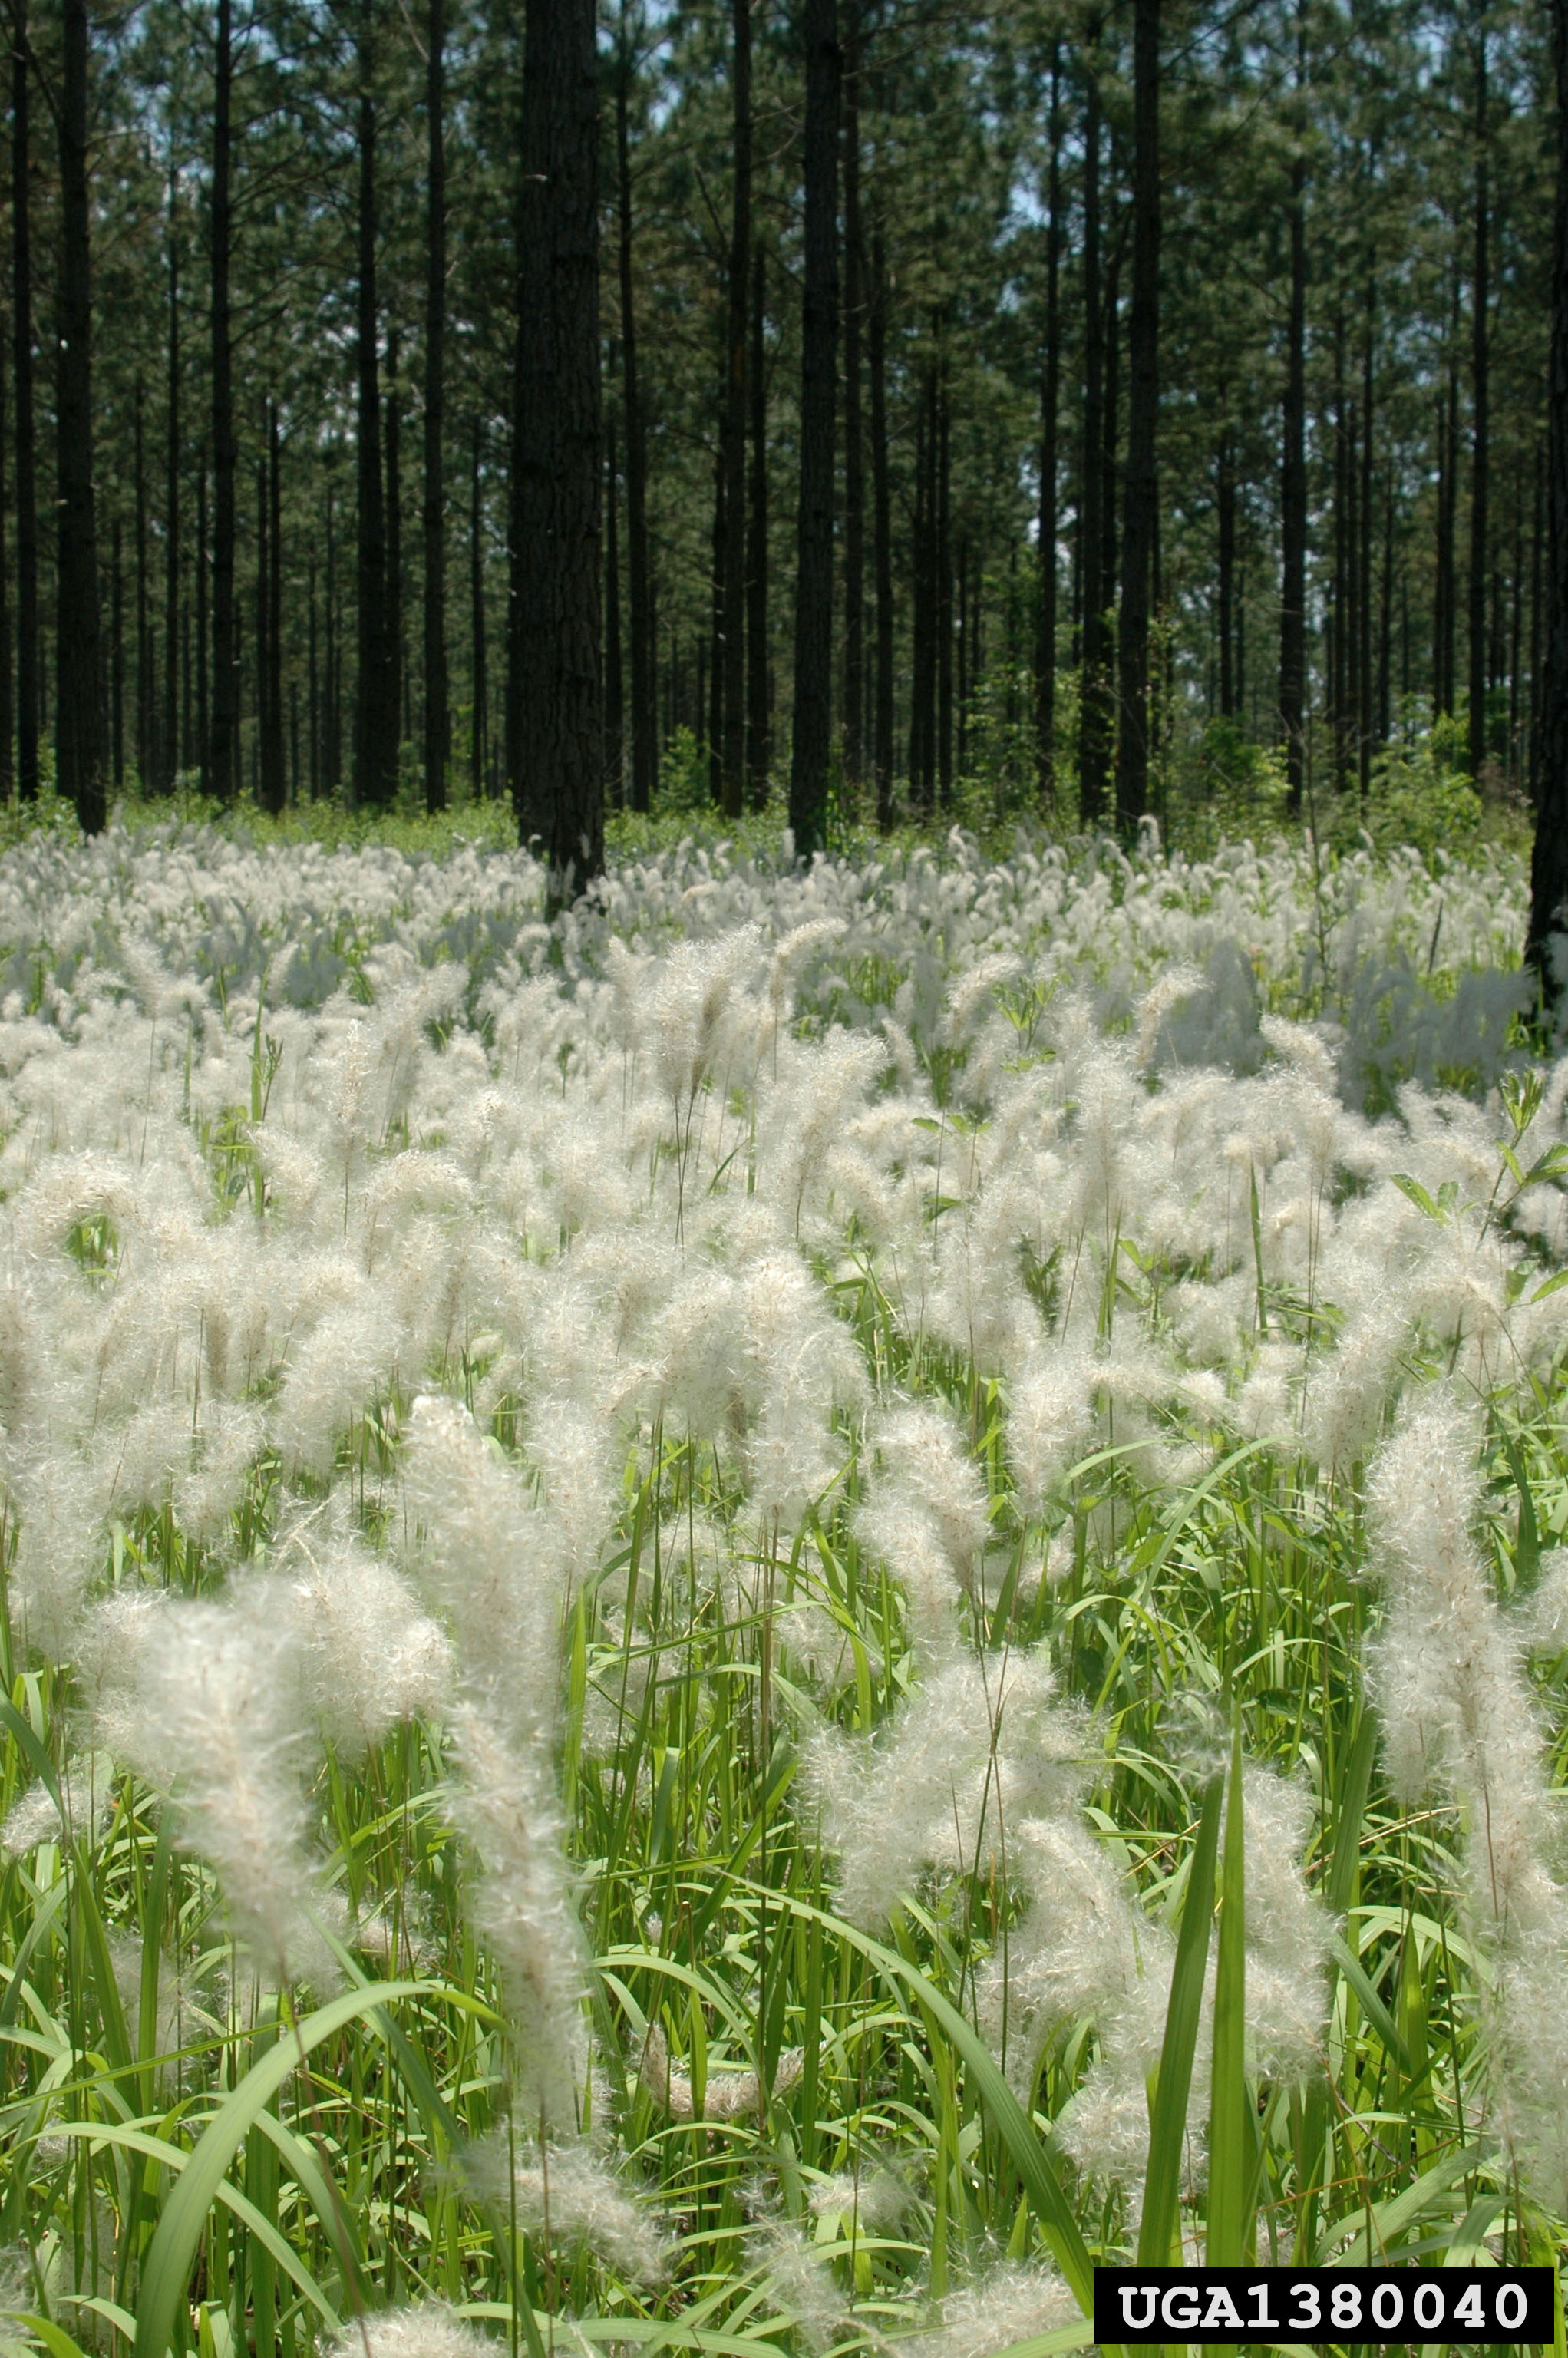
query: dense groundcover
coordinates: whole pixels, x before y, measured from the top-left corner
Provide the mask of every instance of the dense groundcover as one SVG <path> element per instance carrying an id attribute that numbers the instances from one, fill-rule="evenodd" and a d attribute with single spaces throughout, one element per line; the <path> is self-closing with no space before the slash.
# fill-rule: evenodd
<path id="1" fill-rule="evenodd" d="M 1519 872 L 1233 848 L 1206 864 L 1041 846 L 775 868 L 690 844 L 616 871 L 598 903 L 546 927 L 525 857 L 254 849 L 217 834 L 114 830 L 87 849 L 38 841 L 0 860 L 0 1379 L 5 1718 L 0 1768 L 0 2334 L 70 2347 L 448 2358 L 470 2351 L 870 2351 L 904 2338 L 929 2358 L 1082 2347 L 1087 2267 L 1142 2244 L 1341 2262 L 1395 2253 L 1552 2256 L 1568 2196 L 1568 1888 L 1559 1839 L 1567 1655 L 1567 1077 L 1525 1030 Z M 1189 2090 L 1151 2111 L 1171 1998 L 1203 1984 Z"/>

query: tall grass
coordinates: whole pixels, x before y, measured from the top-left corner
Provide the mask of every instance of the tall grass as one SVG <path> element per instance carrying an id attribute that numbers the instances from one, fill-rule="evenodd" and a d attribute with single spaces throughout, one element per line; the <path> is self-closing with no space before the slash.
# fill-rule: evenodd
<path id="1" fill-rule="evenodd" d="M 1087 2345 L 1088 2273 L 1101 2258 L 1555 2257 L 1564 2228 L 1565 1909 L 1556 1844 L 1568 1653 L 1568 1450 L 1563 1442 L 1565 1069 L 1533 1065 L 1499 964 L 1512 872 L 1362 864 L 1322 894 L 1295 857 L 1233 848 L 1214 863 L 917 857 L 796 876 L 687 849 L 619 870 L 600 916 L 539 924 L 535 878 L 515 855 L 263 854 L 200 834 L 23 849 L 0 864 L 11 995 L 0 1011 L 5 1595 L 0 1595 L 0 2332 L 49 2350 L 437 2358 L 482 2349 L 849 2353 L 905 2341 L 925 2358 L 1039 2358 Z"/>

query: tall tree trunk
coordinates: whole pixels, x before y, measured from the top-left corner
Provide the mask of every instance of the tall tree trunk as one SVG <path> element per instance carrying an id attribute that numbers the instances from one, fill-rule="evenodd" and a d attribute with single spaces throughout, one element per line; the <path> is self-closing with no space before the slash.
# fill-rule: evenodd
<path id="1" fill-rule="evenodd" d="M 384 411 L 385 543 L 385 600 L 387 662 L 387 715 L 395 783 L 399 774 L 401 746 L 404 739 L 406 683 L 402 514 L 401 417 L 398 379 L 398 341 L 395 331 L 389 338 Z"/>
<path id="2" fill-rule="evenodd" d="M 325 525 L 325 641 L 323 745 L 323 789 L 329 795 L 336 794 L 342 784 L 341 664 L 341 637 L 337 557 L 338 550 L 336 483 L 330 479 L 327 489 Z"/>
<path id="3" fill-rule="evenodd" d="M 517 711 L 527 715 L 528 761 L 517 747 L 511 777 L 521 839 L 537 838 L 546 871 L 546 906 L 565 907 L 603 871 L 603 826 L 600 553 L 602 433 L 599 321 L 598 190 L 599 92 L 593 0 L 527 0 L 523 124 L 524 203 L 515 402 L 519 421 Z"/>
<path id="4" fill-rule="evenodd" d="M 724 524 L 719 578 L 719 627 L 715 656 L 722 676 L 715 704 L 720 717 L 718 737 L 721 802 L 727 817 L 740 817 L 745 803 L 746 683 L 744 634 L 746 591 L 746 377 L 752 206 L 752 0 L 732 0 L 732 196 L 725 345 L 725 395 L 721 444 Z"/>
<path id="5" fill-rule="evenodd" d="M 89 33 L 86 0 L 64 0 L 60 123 L 61 244 L 57 452 L 59 499 L 57 539 L 59 684 L 56 734 L 58 789 L 74 802 L 83 833 L 98 833 L 105 823 L 104 701 L 101 639 L 93 471 L 90 206 L 88 177 Z"/>
<path id="6" fill-rule="evenodd" d="M 937 702 L 936 752 L 939 797 L 944 809 L 950 805 L 953 786 L 954 718 L 954 579 L 951 517 L 950 410 L 945 362 L 940 371 L 935 458 L 935 615 Z"/>
<path id="7" fill-rule="evenodd" d="M 640 391 L 633 263 L 633 214 L 629 129 L 632 54 L 623 5 L 619 45 L 616 92 L 616 129 L 618 179 L 618 241 L 623 413 L 625 421 L 633 772 L 631 803 L 634 811 L 649 811 L 657 783 L 658 753 L 649 542 L 646 516 L 646 436 Z"/>
<path id="8" fill-rule="evenodd" d="M 319 799 L 321 789 L 321 754 L 318 594 L 315 554 L 312 548 L 308 564 L 308 641 L 307 644 L 308 795 L 313 804 Z"/>
<path id="9" fill-rule="evenodd" d="M 113 522 L 111 546 L 110 745 L 111 774 L 114 795 L 123 794 L 124 774 L 124 585 L 121 516 L 116 513 Z"/>
<path id="10" fill-rule="evenodd" d="M 162 733 L 162 761 L 158 782 L 162 792 L 172 792 L 179 763 L 178 717 L 181 559 L 179 265 L 174 183 L 171 176 L 169 200 L 169 285 L 165 511 L 165 687 Z"/>
<path id="11" fill-rule="evenodd" d="M 1305 158 L 1299 150 L 1292 163 L 1289 209 L 1290 276 L 1285 384 L 1281 416 L 1281 582 L 1279 711 L 1285 748 L 1288 810 L 1300 815 L 1306 779 L 1306 582 L 1307 481 L 1305 458 L 1305 322 L 1306 309 Z M 1303 103 L 1305 75 L 1304 0 L 1298 0 L 1296 90 Z"/>
<path id="12" fill-rule="evenodd" d="M 16 776 L 19 799 L 35 800 L 38 790 L 39 664 L 38 637 L 37 485 L 30 219 L 29 79 L 25 6 L 13 13 L 12 204 L 17 597 L 16 697 Z"/>
<path id="13" fill-rule="evenodd" d="M 726 454 L 722 440 L 715 454 L 714 495 L 711 527 L 707 694 L 703 728 L 707 748 L 709 799 L 719 807 L 724 805 L 726 790 L 723 765 L 725 665 L 723 639 L 728 489 Z"/>
<path id="14" fill-rule="evenodd" d="M 1545 569 L 1547 482 L 1545 448 L 1538 441 L 1532 508 L 1530 622 L 1530 684 L 1526 787 L 1532 801 L 1538 800 L 1543 772 L 1543 728 L 1545 703 L 1543 668 L 1545 636 Z"/>
<path id="15" fill-rule="evenodd" d="M 1552 932 L 1563 930 L 1563 903 L 1568 898 L 1568 0 L 1552 0 L 1556 93 L 1556 168 L 1551 289 L 1551 319 L 1548 376 L 1548 449 L 1546 490 L 1548 533 L 1544 612 L 1544 654 L 1537 795 L 1538 807 L 1526 955 L 1540 977 L 1543 997 L 1555 1007 L 1564 984 L 1548 950 Z"/>
<path id="16" fill-rule="evenodd" d="M 373 0 L 362 0 L 357 42 L 357 492 L 356 599 L 358 676 L 356 687 L 353 792 L 356 803 L 374 808 L 388 808 L 395 795 L 397 713 L 387 599 L 386 514 L 381 447 L 377 274 L 377 118 L 373 80 Z"/>
<path id="17" fill-rule="evenodd" d="M 138 375 L 135 387 L 133 442 L 135 522 L 136 690 L 135 746 L 137 789 L 144 797 L 152 791 L 153 750 L 155 734 L 152 655 L 149 636 L 147 501 L 145 460 L 145 406 L 143 383 Z"/>
<path id="18" fill-rule="evenodd" d="M 1129 426 L 1119 639 L 1119 722 L 1117 773 L 1118 821 L 1123 832 L 1132 829 L 1148 806 L 1151 740 L 1148 654 L 1157 525 L 1158 316 L 1161 223 L 1159 173 L 1160 0 L 1136 0 L 1134 25 L 1134 100 L 1133 280 L 1130 338 Z"/>
<path id="19" fill-rule="evenodd" d="M 1460 293 L 1457 271 L 1454 277 L 1444 410 L 1440 424 L 1434 640 L 1434 703 L 1439 713 L 1452 714 L 1455 698 L 1457 594 L 1455 556 L 1458 477 L 1459 412 L 1458 351 L 1460 319 Z"/>
<path id="20" fill-rule="evenodd" d="M 844 632 L 842 764 L 852 796 L 857 798 L 865 763 L 865 481 L 861 384 L 862 322 L 865 305 L 865 263 L 860 181 L 860 99 L 861 69 L 860 0 L 848 0 L 843 91 L 844 247 L 843 378 L 844 427 Z"/>
<path id="21" fill-rule="evenodd" d="M 477 803 L 483 799 L 486 789 L 486 758 L 488 751 L 488 701 L 486 628 L 483 574 L 481 459 L 481 422 L 476 415 L 472 427 L 470 570 L 470 798 Z"/>
<path id="22" fill-rule="evenodd" d="M 1373 557 L 1375 293 L 1373 278 L 1368 271 L 1365 293 L 1358 534 L 1357 693 L 1358 785 L 1364 799 L 1369 793 L 1375 723 L 1373 680 Z"/>
<path id="23" fill-rule="evenodd" d="M 7 557 L 5 538 L 5 404 L 4 369 L 0 366 L 0 802 L 10 802 L 15 788 L 15 708 L 11 638 L 12 633 Z M 0 351 L 5 343 L 0 331 Z"/>
<path id="24" fill-rule="evenodd" d="M 1236 484 L 1234 468 L 1234 439 L 1228 427 L 1221 436 L 1217 471 L 1218 649 L 1219 656 L 1219 709 L 1222 719 L 1232 719 L 1238 706 L 1234 671 Z"/>
<path id="25" fill-rule="evenodd" d="M 803 22 L 806 64 L 804 273 L 799 492 L 794 668 L 795 696 L 789 811 L 796 857 L 808 858 L 826 842 L 827 771 L 831 748 L 833 529 L 838 309 L 837 167 L 841 59 L 838 38 L 837 0 L 805 0 Z"/>
<path id="26" fill-rule="evenodd" d="M 747 765 L 749 798 L 753 808 L 765 806 L 770 794 L 771 745 L 767 395 L 765 367 L 765 288 L 763 254 L 759 243 L 754 254 L 748 385 L 751 412 L 751 458 L 747 559 Z"/>
<path id="27" fill-rule="evenodd" d="M 1100 28 L 1098 23 L 1089 28 L 1085 138 L 1082 252 L 1084 318 L 1084 401 L 1079 534 L 1083 599 L 1079 750 L 1079 815 L 1086 825 L 1097 825 L 1103 816 L 1108 757 L 1109 723 L 1105 618 L 1101 599 L 1104 568 L 1102 536 L 1105 481 L 1103 469 L 1105 362 L 1101 285 L 1100 157 L 1101 114 L 1096 49 Z"/>
<path id="28" fill-rule="evenodd" d="M 1046 308 L 1041 391 L 1040 497 L 1037 556 L 1039 571 L 1035 674 L 1036 773 L 1041 802 L 1049 806 L 1054 800 L 1055 681 L 1057 608 L 1057 497 L 1060 355 L 1060 266 L 1062 247 L 1060 77 L 1059 42 L 1052 42 L 1047 200 Z"/>
<path id="29" fill-rule="evenodd" d="M 209 701 L 209 580 L 207 449 L 203 443 L 199 455 L 197 482 L 197 543 L 195 570 L 197 624 L 196 669 L 196 747 L 201 793 L 205 798 L 215 791 L 212 779 Z"/>
<path id="30" fill-rule="evenodd" d="M 280 435 L 276 402 L 268 405 L 266 456 L 264 473 L 266 499 L 265 632 L 265 645 L 258 644 L 258 703 L 262 722 L 261 758 L 262 799 L 265 807 L 274 815 L 282 811 L 287 800 L 282 665 L 282 581 Z"/>
<path id="31" fill-rule="evenodd" d="M 923 816 L 930 814 L 935 797 L 936 707 L 935 611 L 936 389 L 935 364 L 931 361 L 925 371 L 916 421 L 911 573 L 913 592 L 911 665 L 909 769 L 913 801 Z"/>
<path id="32" fill-rule="evenodd" d="M 232 801 L 239 790 L 239 654 L 234 599 L 237 465 L 232 398 L 232 347 L 230 285 L 232 231 L 232 56 L 231 0 L 217 0 L 212 167 L 210 209 L 211 322 L 211 386 L 214 498 L 212 566 L 212 686 L 211 740 L 207 753 L 208 790 L 222 803 Z"/>
<path id="33" fill-rule="evenodd" d="M 1472 777 L 1479 781 L 1487 754 L 1487 683 L 1486 611 L 1488 554 L 1489 436 L 1489 216 L 1487 38 L 1484 15 L 1477 9 L 1476 65 L 1474 273 L 1472 312 L 1472 462 L 1468 596 L 1468 759 Z"/>
<path id="34" fill-rule="evenodd" d="M 444 460 L 445 405 L 445 299 L 447 260 L 447 213 L 444 120 L 445 0 L 428 0 L 427 25 L 427 150 L 423 521 L 424 761 L 426 809 L 432 814 L 446 807 L 449 740 L 449 686 L 446 638 L 446 547 Z"/>
<path id="35" fill-rule="evenodd" d="M 269 605 L 269 505 L 267 494 L 267 436 L 266 413 L 265 405 L 259 450 L 254 471 L 256 563 L 254 612 L 254 641 L 255 652 L 254 725 L 252 741 L 252 778 L 256 801 L 265 809 L 268 807 L 266 797 L 266 748 L 268 734 L 268 692 L 271 674 L 268 645 Z"/>
<path id="36" fill-rule="evenodd" d="M 1126 212 L 1110 246 L 1103 299 L 1105 385 L 1102 410 L 1103 416 L 1101 517 L 1102 569 L 1098 605 L 1107 621 L 1107 664 L 1110 663 L 1109 618 L 1117 604 L 1119 553 L 1118 537 L 1119 342 L 1121 319 L 1119 285 L 1123 254 L 1123 234 L 1129 216 Z"/>
<path id="37" fill-rule="evenodd" d="M 624 804 L 624 698 L 621 606 L 616 448 L 612 419 L 607 417 L 605 475 L 605 617 L 604 768 L 607 792 L 611 806 L 619 810 Z"/>
<path id="38" fill-rule="evenodd" d="M 885 833 L 893 824 L 894 724 L 893 696 L 893 603 L 890 463 L 886 391 L 886 344 L 889 291 L 882 233 L 879 220 L 873 233 L 871 306 L 869 325 L 869 358 L 873 501 L 873 560 L 875 600 L 875 656 L 874 719 L 878 826 Z"/>

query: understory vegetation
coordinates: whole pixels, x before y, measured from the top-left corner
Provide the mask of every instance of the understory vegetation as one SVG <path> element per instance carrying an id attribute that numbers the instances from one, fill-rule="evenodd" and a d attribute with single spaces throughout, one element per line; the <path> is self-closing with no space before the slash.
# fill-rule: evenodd
<path id="1" fill-rule="evenodd" d="M 628 841 L 595 897 L 546 925 L 542 871 L 516 849 L 273 843 L 176 825 L 31 837 L 0 856 L 0 2344 L 203 2358 L 481 2358 L 487 2351 L 1043 2357 L 1088 2346 L 1089 2271 L 1101 2259 L 1554 2259 L 1568 2215 L 1568 1890 L 1561 1845 L 1568 1665 L 1568 1076 L 1516 965 L 1527 886 L 1516 857 L 1223 844 L 1206 860 L 1102 845 L 889 845 L 799 869 L 775 847 Z"/>

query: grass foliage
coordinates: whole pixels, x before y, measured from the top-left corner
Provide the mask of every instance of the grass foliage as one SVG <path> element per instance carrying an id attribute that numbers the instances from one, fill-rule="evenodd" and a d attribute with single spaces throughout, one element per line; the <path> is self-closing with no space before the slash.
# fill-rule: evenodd
<path id="1" fill-rule="evenodd" d="M 1568 2200 L 1568 1903 L 1556 1829 L 1568 1743 L 1568 1444 L 1563 1440 L 1568 1066 L 1537 1059 L 1512 955 L 1523 914 L 1519 865 L 1227 845 L 1205 863 L 1095 849 L 889 847 L 797 873 L 767 844 L 627 843 L 600 903 L 546 926 L 533 864 L 473 841 L 255 842 L 173 823 L 78 845 L 60 828 L 0 858 L 0 2337 L 50 2352 L 467 2358 L 488 2350 L 1044 2357 L 1087 2345 L 1089 2272 L 1101 2258 L 1555 2258 Z"/>

